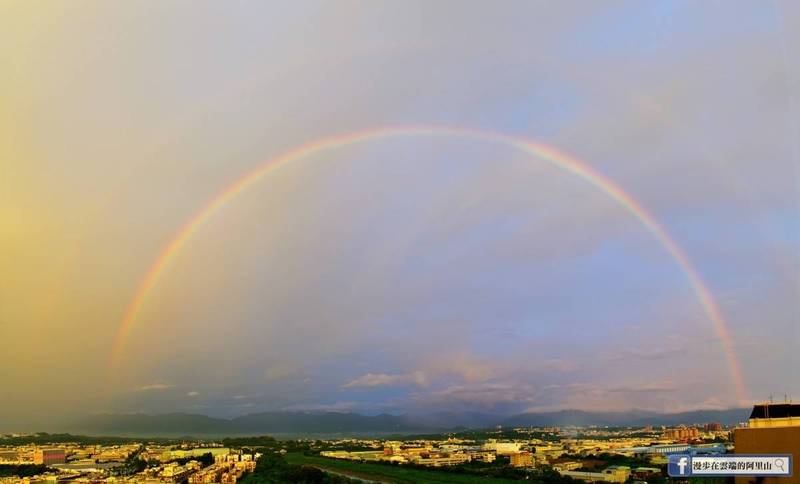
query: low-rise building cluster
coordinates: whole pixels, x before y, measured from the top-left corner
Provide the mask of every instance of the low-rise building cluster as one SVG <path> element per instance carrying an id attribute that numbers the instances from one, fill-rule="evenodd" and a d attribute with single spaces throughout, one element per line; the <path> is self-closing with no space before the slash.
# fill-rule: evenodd
<path id="1" fill-rule="evenodd" d="M 549 428 L 520 428 L 508 430 L 487 431 L 478 438 L 455 438 L 394 440 L 349 438 L 345 439 L 294 441 L 324 457 L 366 462 L 380 462 L 435 467 L 455 466 L 470 463 L 483 463 L 489 466 L 508 466 L 530 472 L 551 470 L 582 481 L 620 483 L 629 480 L 643 480 L 662 473 L 666 454 L 692 447 L 699 449 L 721 445 L 702 441 L 718 442 L 729 434 L 718 423 L 697 427 L 651 428 L 620 429 L 591 427 Z M 33 483 L 66 480 L 73 482 L 203 483 L 235 483 L 247 473 L 255 470 L 258 454 L 212 442 L 194 441 L 176 445 L 162 442 L 135 442 L 113 445 L 65 443 L 42 446 L 36 445 L 0 446 L 0 464 L 35 464 L 46 466 L 46 473 L 29 478 L 0 479 L 0 483 L 13 482 Z M 607 455 L 635 457 L 625 462 L 635 462 L 637 466 L 609 465 Z"/>
<path id="2" fill-rule="evenodd" d="M 88 445 L 77 443 L 44 446 L 26 445 L 0 447 L 0 464 L 11 465 L 42 465 L 48 467 L 46 472 L 30 477 L 0 477 L 0 483 L 49 483 L 61 481 L 76 482 L 102 482 L 154 484 L 159 483 L 217 483 L 234 484 L 246 473 L 254 471 L 258 454 L 252 454 L 211 444 L 187 448 L 183 446 L 135 443 L 120 445 Z M 148 463 L 142 471 L 131 472 L 131 458 Z M 213 456 L 213 463 L 205 466 L 199 459 L 207 453 Z"/>
<path id="3" fill-rule="evenodd" d="M 718 424 L 708 424 L 699 429 L 695 427 L 616 429 L 590 427 L 586 428 L 565 428 L 513 429 L 516 435 L 530 438 L 511 439 L 491 438 L 480 441 L 451 439 L 447 440 L 379 441 L 362 441 L 350 439 L 332 444 L 372 450 L 325 450 L 319 454 L 324 457 L 369 462 L 389 462 L 437 467 L 458 465 L 468 462 L 494 463 L 498 458 L 508 459 L 508 466 L 529 470 L 549 468 L 565 476 L 589 482 L 621 483 L 630 479 L 643 480 L 663 473 L 661 466 L 666 463 L 665 451 L 676 445 L 687 447 L 689 442 L 728 437 L 728 433 Z M 604 454 L 635 457 L 650 464 L 643 466 L 608 465 L 603 468 L 594 468 L 592 457 Z M 545 440 L 533 436 L 544 436 Z"/>

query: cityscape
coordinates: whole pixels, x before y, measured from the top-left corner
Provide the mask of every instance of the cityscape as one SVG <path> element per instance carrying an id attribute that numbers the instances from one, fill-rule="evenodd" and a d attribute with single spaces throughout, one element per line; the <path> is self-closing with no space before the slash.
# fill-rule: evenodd
<path id="1" fill-rule="evenodd" d="M 302 483 L 800 484 L 800 1 L 796 0 L 114 0 L 1 0 L 0 5 L 0 483 Z"/>
<path id="2" fill-rule="evenodd" d="M 74 436 L 67 434 L 15 434 L 1 436 L 0 452 L 0 482 L 44 483 L 49 482 L 227 483 L 282 482 L 511 482 L 521 480 L 566 484 L 577 482 L 602 483 L 667 483 L 668 456 L 678 454 L 705 456 L 791 452 L 796 466 L 800 458 L 800 404 L 766 403 L 754 407 L 748 420 L 732 427 L 714 421 L 700 425 L 628 427 L 537 427 L 466 430 L 423 436 L 308 438 L 278 440 L 269 436 L 210 439 L 148 439 Z M 735 480 L 744 484 L 750 482 L 746 476 Z M 796 482 L 786 477 L 783 482 Z"/>

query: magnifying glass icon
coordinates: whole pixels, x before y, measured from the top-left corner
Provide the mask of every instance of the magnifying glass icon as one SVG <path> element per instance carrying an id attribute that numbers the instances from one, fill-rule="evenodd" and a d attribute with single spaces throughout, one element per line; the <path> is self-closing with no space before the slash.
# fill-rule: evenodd
<path id="1" fill-rule="evenodd" d="M 773 463 L 775 467 L 776 468 L 782 472 L 785 472 L 785 469 L 784 460 L 780 459 L 776 459 Z"/>

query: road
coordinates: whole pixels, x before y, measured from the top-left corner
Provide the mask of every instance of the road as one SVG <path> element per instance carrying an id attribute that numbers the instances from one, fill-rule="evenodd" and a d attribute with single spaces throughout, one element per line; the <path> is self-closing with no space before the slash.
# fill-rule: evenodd
<path id="1" fill-rule="evenodd" d="M 366 479 L 353 474 L 350 474 L 338 471 L 334 471 L 320 466 L 313 465 L 311 466 L 330 474 L 355 480 L 363 483 L 370 484 L 392 484 L 392 481 L 382 481 Z"/>

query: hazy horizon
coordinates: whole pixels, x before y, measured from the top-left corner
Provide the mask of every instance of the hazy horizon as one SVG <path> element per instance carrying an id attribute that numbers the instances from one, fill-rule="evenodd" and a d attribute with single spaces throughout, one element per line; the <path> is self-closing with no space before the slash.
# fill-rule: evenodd
<path id="1" fill-rule="evenodd" d="M 626 411 L 597 412 L 572 409 L 516 413 L 470 412 L 400 413 L 396 412 L 365 413 L 346 410 L 261 411 L 232 416 L 209 416 L 202 413 L 186 412 L 152 413 L 135 412 L 127 413 L 101 413 L 0 429 L 0 434 L 53 433 L 67 433 L 78 435 L 133 437 L 152 436 L 214 435 L 219 436 L 248 435 L 297 436 L 310 434 L 323 435 L 342 433 L 357 435 L 445 431 L 449 429 L 489 429 L 501 425 L 505 427 L 588 427 L 592 426 L 635 427 L 694 425 L 716 422 L 725 425 L 735 425 L 745 421 L 751 408 L 732 408 L 720 410 L 711 409 L 682 412 L 656 412 L 643 409 L 630 409 Z"/>
<path id="2" fill-rule="evenodd" d="M 368 2 L 77 2 L 67 4 L 12 2 L 0 5 L 0 57 L 7 68 L 0 81 L 0 270 L 1 428 L 25 427 L 98 413 L 195 413 L 223 417 L 273 410 L 431 413 L 446 410 L 508 414 L 561 408 L 600 411 L 645 408 L 660 412 L 739 408 L 752 401 L 800 397 L 800 56 L 800 4 L 793 2 Z M 325 138 L 391 127 L 439 127 L 321 148 L 276 168 L 228 199 L 192 230 L 157 275 L 110 366 L 120 327 L 148 275 L 184 227 L 217 196 L 275 157 Z M 496 136 L 540 142 L 538 156 Z"/>

